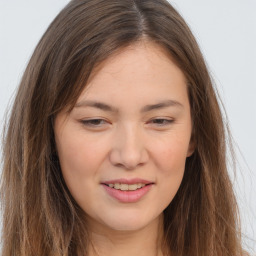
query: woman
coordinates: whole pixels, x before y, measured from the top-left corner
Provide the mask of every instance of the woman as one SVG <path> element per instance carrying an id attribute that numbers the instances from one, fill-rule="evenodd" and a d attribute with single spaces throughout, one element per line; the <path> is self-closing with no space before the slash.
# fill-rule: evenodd
<path id="1" fill-rule="evenodd" d="M 103 0 L 72 0 L 52 23 L 39 43 L 29 63 L 21 82 L 14 104 L 4 144 L 4 165 L 2 179 L 2 202 L 4 211 L 2 255 L 90 255 L 242 255 L 237 207 L 226 165 L 225 128 L 217 99 L 204 60 L 196 42 L 185 22 L 168 2 L 151 0 Z"/>

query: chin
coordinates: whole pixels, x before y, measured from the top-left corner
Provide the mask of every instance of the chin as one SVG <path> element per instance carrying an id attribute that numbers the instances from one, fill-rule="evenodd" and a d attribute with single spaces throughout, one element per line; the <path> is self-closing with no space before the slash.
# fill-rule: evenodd
<path id="1" fill-rule="evenodd" d="M 109 216 L 110 218 L 103 219 L 101 223 L 111 229 L 117 231 L 137 231 L 147 227 L 149 227 L 157 221 L 158 223 L 158 217 L 160 216 L 154 217 L 156 216 L 148 216 L 148 217 L 141 215 L 134 215 L 124 214 L 120 216 Z"/>
<path id="2" fill-rule="evenodd" d="M 115 231 L 137 231 L 144 228 L 146 226 L 147 226 L 146 224 L 142 223 L 138 223 L 123 221 L 125 222 L 120 223 L 120 222 L 109 223 L 105 223 L 108 227 L 109 228 Z"/>

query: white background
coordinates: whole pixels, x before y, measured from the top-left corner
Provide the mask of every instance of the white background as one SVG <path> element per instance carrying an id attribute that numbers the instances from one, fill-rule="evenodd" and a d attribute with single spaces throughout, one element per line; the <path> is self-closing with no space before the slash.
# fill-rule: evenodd
<path id="1" fill-rule="evenodd" d="M 208 65 L 210 71 L 217 85 L 226 109 L 232 133 L 237 147 L 239 166 L 236 179 L 234 182 L 241 211 L 243 232 L 245 236 L 244 241 L 252 252 L 256 251 L 256 225 L 256 149 L 256 21 L 256 0 L 173 0 L 172 3 L 183 16 L 190 26 L 199 43 Z M 2 130 L 4 114 L 18 84 L 27 62 L 40 38 L 52 20 L 64 5 L 70 1 L 67 0 L 0 0 L 0 129 Z"/>

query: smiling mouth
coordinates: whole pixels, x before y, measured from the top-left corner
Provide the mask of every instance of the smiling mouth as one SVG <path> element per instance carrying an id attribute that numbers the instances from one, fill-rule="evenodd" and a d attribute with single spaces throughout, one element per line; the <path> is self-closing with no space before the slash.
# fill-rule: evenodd
<path id="1" fill-rule="evenodd" d="M 109 187 L 117 190 L 126 191 L 133 191 L 138 190 L 148 185 L 151 185 L 149 184 L 138 183 L 132 184 L 116 183 L 112 183 L 114 184 L 103 184 Z"/>
<path id="2" fill-rule="evenodd" d="M 151 190 L 153 185 L 155 185 L 155 183 L 150 181 L 137 178 L 133 179 L 122 179 L 107 181 L 101 183 L 105 189 L 108 195 L 122 203 L 134 203 L 139 201 Z"/>

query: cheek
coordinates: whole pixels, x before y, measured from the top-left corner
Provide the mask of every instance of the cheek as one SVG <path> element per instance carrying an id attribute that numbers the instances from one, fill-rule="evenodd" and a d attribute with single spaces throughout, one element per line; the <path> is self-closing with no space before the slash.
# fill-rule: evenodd
<path id="1" fill-rule="evenodd" d="M 177 152 L 177 148 L 169 148 L 171 149 L 165 151 L 161 156 L 162 157 L 158 159 L 161 161 L 161 165 L 162 165 L 160 169 L 161 171 L 160 176 L 162 180 L 161 183 L 165 184 L 169 186 L 175 190 L 178 189 L 179 186 L 183 177 L 184 173 L 186 158 L 186 154 L 184 154 L 184 151 Z"/>
<path id="2" fill-rule="evenodd" d="M 90 140 L 84 140 L 83 135 L 77 136 L 71 136 L 70 133 L 66 135 L 64 130 L 63 136 L 56 140 L 58 152 L 62 173 L 67 186 L 72 194 L 76 201 L 82 201 L 81 196 L 84 192 L 84 188 L 90 188 L 91 184 L 98 181 L 97 177 L 100 166 L 104 158 L 104 148 L 99 145 L 89 141 Z"/>
<path id="3" fill-rule="evenodd" d="M 90 191 L 93 191 L 94 186 L 93 185 L 98 183 L 98 173 L 103 157 L 103 149 L 93 143 L 86 142 L 82 138 L 78 139 L 74 137 L 63 136 L 62 140 L 57 145 L 60 163 L 63 176 L 66 184 L 69 190 L 73 197 L 83 209 L 85 205 L 90 204 L 90 198 L 94 198 Z"/>
<path id="4" fill-rule="evenodd" d="M 174 140 L 169 140 L 170 142 L 161 143 L 157 145 L 156 143 L 155 145 L 155 149 L 154 149 L 156 157 L 157 164 L 159 167 L 161 166 L 160 170 L 162 170 L 163 174 L 168 175 L 173 175 L 178 174 L 182 171 L 184 171 L 185 163 L 187 156 L 188 144 L 187 142 L 183 140 L 173 139 Z"/>
<path id="5" fill-rule="evenodd" d="M 188 146 L 188 142 L 185 140 L 174 139 L 169 143 L 159 144 L 155 149 L 155 154 L 157 154 L 155 161 L 157 162 L 158 170 L 158 183 L 162 185 L 158 188 L 161 190 L 160 195 L 161 193 L 162 203 L 167 207 L 174 197 L 178 190 L 182 181 L 184 173 Z"/>
<path id="6" fill-rule="evenodd" d="M 79 139 L 75 137 L 67 136 L 64 137 L 58 145 L 58 152 L 60 159 L 61 164 L 62 162 L 62 168 L 64 172 L 71 172 L 75 175 L 81 176 L 85 175 L 89 172 L 94 170 L 93 166 L 98 166 L 96 165 L 100 162 L 100 158 L 102 154 L 102 150 L 99 145 L 83 140 L 80 135 Z"/>

